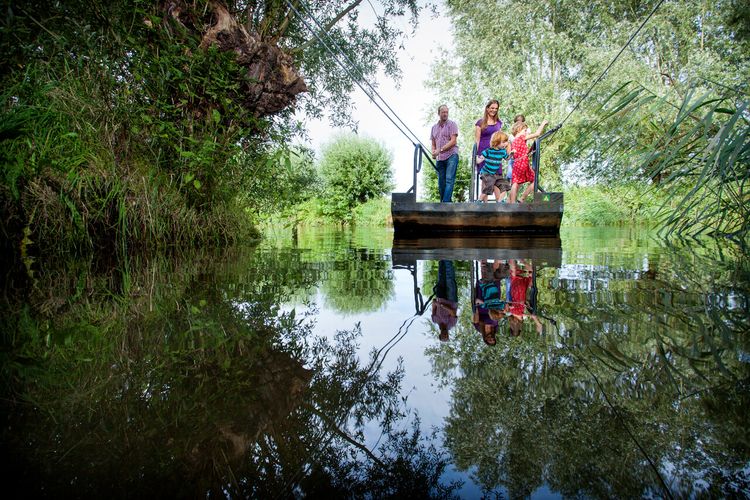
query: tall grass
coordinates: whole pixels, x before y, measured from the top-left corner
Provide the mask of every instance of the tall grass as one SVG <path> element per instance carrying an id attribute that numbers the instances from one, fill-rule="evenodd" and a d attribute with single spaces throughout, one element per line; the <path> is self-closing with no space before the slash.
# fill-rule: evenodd
<path id="1" fill-rule="evenodd" d="M 644 225 L 652 227 L 658 224 L 658 212 L 666 197 L 661 192 L 647 193 L 647 186 L 643 184 L 632 183 L 623 185 L 612 185 L 572 186 L 565 189 L 565 210 L 563 220 L 564 226 L 607 226 Z"/>
<path id="2" fill-rule="evenodd" d="M 750 196 L 746 185 L 750 177 L 750 150 L 748 100 L 737 92 L 699 94 L 694 87 L 686 93 L 679 104 L 674 104 L 665 96 L 657 96 L 640 85 L 626 84 L 611 96 L 605 106 L 602 120 L 625 119 L 622 130 L 633 130 L 633 126 L 648 131 L 649 140 L 635 143 L 620 136 L 613 143 L 622 153 L 636 158 L 636 170 L 650 181 L 650 193 L 663 192 L 667 195 L 658 214 L 662 234 L 666 236 L 693 237 L 703 234 L 728 237 L 746 241 L 750 230 Z"/>
<path id="3" fill-rule="evenodd" d="M 57 69 L 41 64 L 30 64 L 21 78 L 0 96 L 0 203 L 3 216 L 0 221 L 7 246 L 17 243 L 24 231 L 31 234 L 30 245 L 38 251 L 107 249 L 123 251 L 132 246 L 162 247 L 225 241 L 257 235 L 232 197 L 201 205 L 190 201 L 198 188 L 160 166 L 162 150 L 135 133 L 144 119 L 139 108 L 122 92 L 113 92 L 111 78 L 95 64 L 64 65 Z"/>

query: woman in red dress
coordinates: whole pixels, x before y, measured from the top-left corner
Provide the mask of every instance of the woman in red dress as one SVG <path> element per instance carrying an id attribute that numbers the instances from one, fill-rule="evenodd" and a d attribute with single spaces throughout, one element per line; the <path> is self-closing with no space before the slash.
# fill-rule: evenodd
<path id="1" fill-rule="evenodd" d="M 514 137 L 512 144 L 513 161 L 512 180 L 512 184 L 509 197 L 512 204 L 517 201 L 518 190 L 520 185 L 528 182 L 529 184 L 518 199 L 518 202 L 523 202 L 533 189 L 533 184 L 535 175 L 529 164 L 527 141 L 535 139 L 541 135 L 548 122 L 544 120 L 536 132 L 527 135 L 527 124 L 523 121 L 518 121 L 513 124 L 511 132 Z"/>

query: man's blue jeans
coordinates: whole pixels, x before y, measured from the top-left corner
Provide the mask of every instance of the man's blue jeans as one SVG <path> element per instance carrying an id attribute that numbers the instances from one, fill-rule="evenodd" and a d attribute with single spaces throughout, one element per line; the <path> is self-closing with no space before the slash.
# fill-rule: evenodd
<path id="1" fill-rule="evenodd" d="M 452 202 L 452 195 L 455 183 L 457 168 L 459 159 L 457 153 L 451 156 L 446 160 L 439 160 L 436 162 L 436 166 L 438 177 L 438 187 L 441 202 Z"/>

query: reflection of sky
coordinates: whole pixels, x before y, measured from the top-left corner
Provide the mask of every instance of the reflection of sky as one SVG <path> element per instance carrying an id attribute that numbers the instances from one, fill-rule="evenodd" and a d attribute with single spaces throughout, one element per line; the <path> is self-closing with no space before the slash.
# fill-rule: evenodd
<path id="1" fill-rule="evenodd" d="M 401 333 L 407 330 L 406 334 L 388 353 L 383 364 L 383 372 L 390 371 L 396 368 L 399 357 L 403 359 L 405 374 L 402 386 L 404 395 L 408 394 L 409 406 L 418 409 L 423 424 L 426 428 L 442 425 L 442 419 L 448 414 L 450 392 L 439 388 L 430 379 L 430 361 L 424 354 L 425 348 L 438 342 L 437 338 L 429 338 L 430 313 L 428 309 L 423 316 L 415 318 L 412 277 L 407 270 L 394 270 L 395 296 L 389 301 L 384 310 L 359 314 L 355 317 L 343 315 L 329 309 L 321 308 L 316 318 L 314 334 L 332 339 L 337 330 L 352 329 L 357 322 L 361 322 L 362 335 L 359 339 L 360 345 L 360 362 L 366 364 L 373 349 L 379 349 L 388 343 L 401 329 Z M 323 298 L 319 293 L 316 299 L 317 304 L 324 304 Z"/>
<path id="2" fill-rule="evenodd" d="M 361 364 L 367 364 L 372 349 L 379 349 L 390 342 L 394 336 L 402 337 L 387 354 L 383 363 L 382 374 L 395 369 L 401 357 L 405 372 L 402 384 L 402 395 L 407 397 L 407 408 L 418 412 L 424 437 L 429 435 L 434 428 L 442 429 L 444 420 L 450 414 L 451 386 L 442 387 L 432 378 L 430 359 L 424 354 L 425 349 L 440 343 L 430 330 L 430 307 L 426 309 L 422 316 L 415 317 L 415 308 L 412 276 L 407 269 L 396 269 L 394 273 L 394 295 L 382 310 L 350 316 L 344 315 L 323 307 L 318 312 L 313 333 L 332 340 L 336 331 L 352 329 L 357 322 L 361 322 L 362 335 L 359 339 L 360 345 L 359 353 Z M 450 465 L 442 478 L 447 481 L 460 480 L 465 483 L 459 494 L 465 498 L 481 496 L 481 489 L 471 483 L 467 473 L 455 470 Z M 366 446 L 371 449 L 382 443 L 381 430 L 377 422 L 372 422 L 365 427 Z M 314 302 L 320 305 L 326 302 L 319 292 Z M 441 450 L 442 437 L 439 433 L 434 446 Z M 400 422 L 401 428 L 408 428 L 411 422 L 410 418 Z M 429 295 L 429 286 L 422 286 L 425 301 Z M 422 275 L 421 267 L 417 272 L 417 277 Z"/>
<path id="3" fill-rule="evenodd" d="M 655 313 L 661 311 L 662 301 L 653 299 L 654 292 L 662 292 L 665 284 L 678 287 L 671 296 L 686 304 L 701 304 L 725 311 L 747 308 L 748 300 L 744 290 L 725 285 L 720 287 L 707 286 L 706 290 L 692 289 L 682 293 L 682 283 L 673 279 L 670 269 L 675 263 L 661 257 L 662 250 L 649 249 L 630 235 L 615 230 L 605 235 L 593 230 L 569 240 L 577 243 L 582 240 L 593 241 L 590 247 L 578 248 L 564 252 L 563 264 L 558 268 L 546 268 L 539 272 L 540 284 L 545 283 L 549 288 L 540 290 L 542 309 L 546 300 L 555 301 L 559 307 L 563 302 L 593 304 L 600 300 L 605 313 L 610 306 L 615 312 L 630 300 L 647 312 L 652 308 Z M 388 353 L 383 364 L 382 374 L 394 369 L 401 357 L 405 371 L 401 395 L 408 397 L 405 408 L 420 415 L 423 438 L 431 435 L 433 430 L 439 431 L 433 444 L 442 451 L 442 428 L 451 411 L 453 383 L 450 379 L 445 387 L 440 387 L 431 372 L 431 358 L 425 354 L 427 350 L 442 347 L 430 319 L 430 307 L 426 309 L 423 315 L 415 318 L 413 278 L 408 269 L 393 269 L 393 296 L 374 312 L 356 313 L 339 313 L 327 306 L 323 291 L 318 291 L 314 298 L 319 310 L 315 317 L 314 335 L 332 339 L 337 331 L 353 329 L 358 322 L 363 334 L 358 338 L 360 362 L 367 365 L 370 352 L 389 343 L 401 328 L 411 323 L 406 334 Z M 473 482 L 476 470 L 457 471 L 450 464 L 443 476 L 445 483 L 458 480 L 465 484 L 457 493 L 463 498 L 477 498 L 483 495 L 481 487 Z M 646 321 L 627 314 L 610 317 L 606 314 L 593 314 L 592 319 L 598 321 L 597 333 L 628 331 L 631 325 Z M 671 463 L 665 455 L 662 471 L 670 483 L 690 476 L 698 480 L 706 473 L 704 462 L 692 474 L 687 463 Z M 365 427 L 365 445 L 373 450 L 384 441 L 378 423 L 374 422 Z M 429 297 L 433 283 L 422 283 L 428 263 L 420 260 L 416 275 L 425 300 Z M 566 366 L 574 368 L 577 363 L 575 356 L 560 353 L 555 361 L 558 367 Z M 532 493 L 533 498 L 560 498 L 544 484 Z M 627 386 L 637 385 L 634 372 L 622 371 L 618 383 Z M 466 294 L 459 291 L 459 316 L 463 316 L 468 305 Z M 413 414 L 398 423 L 400 430 L 409 430 Z M 566 337 L 568 326 L 575 328 L 576 324 L 560 321 L 559 332 Z M 747 364 L 748 354 L 740 348 L 734 356 Z M 643 423 L 636 415 L 630 424 L 637 426 Z M 624 288 L 631 295 L 627 299 L 618 292 Z M 611 242 L 608 246 L 598 244 L 599 239 Z M 507 497 L 507 492 L 501 488 L 496 492 Z M 656 279 L 648 274 L 648 270 L 656 271 Z M 550 337 L 559 350 L 560 341 Z M 668 308 L 668 314 L 681 314 Z M 592 358 L 591 363 L 596 366 L 599 362 Z M 694 485 L 694 491 L 701 491 L 700 487 Z M 359 290 L 364 283 L 357 283 Z"/>

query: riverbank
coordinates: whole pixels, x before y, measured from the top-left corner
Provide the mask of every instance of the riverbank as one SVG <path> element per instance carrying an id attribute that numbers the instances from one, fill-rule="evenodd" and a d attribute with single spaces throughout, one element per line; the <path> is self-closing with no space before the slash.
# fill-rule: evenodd
<path id="1" fill-rule="evenodd" d="M 592 227 L 642 225 L 652 227 L 657 226 L 659 209 L 668 201 L 666 195 L 655 190 L 644 194 L 637 186 L 628 185 L 611 187 L 605 186 L 577 186 L 564 189 L 565 197 L 565 210 L 562 222 L 562 227 Z M 345 220 L 329 217 L 324 214 L 320 200 L 312 199 L 298 205 L 291 210 L 265 221 L 264 226 L 276 224 L 282 219 L 284 225 L 291 227 L 296 225 L 307 226 L 349 225 L 354 226 L 391 227 L 390 197 L 384 197 L 370 200 L 353 208 L 349 219 Z"/>

